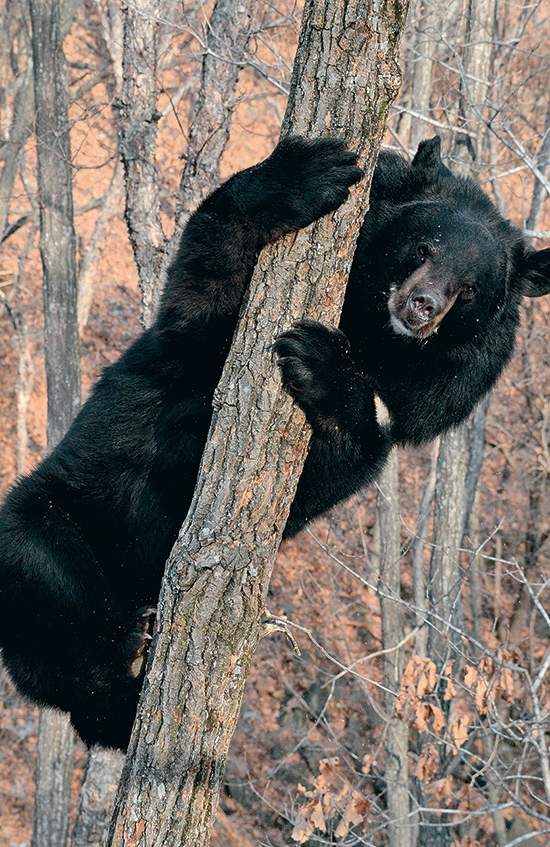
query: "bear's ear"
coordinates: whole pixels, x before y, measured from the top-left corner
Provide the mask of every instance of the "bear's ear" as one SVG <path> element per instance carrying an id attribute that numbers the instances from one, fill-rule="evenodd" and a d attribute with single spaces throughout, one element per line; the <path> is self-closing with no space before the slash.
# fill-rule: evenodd
<path id="1" fill-rule="evenodd" d="M 522 269 L 522 292 L 525 296 L 532 297 L 538 297 L 550 293 L 550 248 L 538 251 L 526 252 L 523 260 Z"/>
<path id="2" fill-rule="evenodd" d="M 451 175 L 451 173 L 442 162 L 441 155 L 441 140 L 440 136 L 435 136 L 428 140 L 421 142 L 411 164 L 413 171 L 420 173 L 427 178 L 432 178 L 438 175 Z"/>

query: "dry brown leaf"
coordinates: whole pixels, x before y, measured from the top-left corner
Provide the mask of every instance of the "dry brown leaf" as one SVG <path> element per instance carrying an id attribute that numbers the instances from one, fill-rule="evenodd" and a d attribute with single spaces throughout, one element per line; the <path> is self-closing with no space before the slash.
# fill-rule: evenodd
<path id="1" fill-rule="evenodd" d="M 444 729 L 445 725 L 445 719 L 442 710 L 437 706 L 430 704 L 430 707 L 433 719 L 433 730 L 436 735 L 441 735 Z"/>
<path id="2" fill-rule="evenodd" d="M 447 702 L 451 700 L 457 695 L 457 691 L 452 680 L 448 678 L 447 683 L 443 697 L 444 701 Z"/>
<path id="3" fill-rule="evenodd" d="M 361 795 L 358 791 L 353 790 L 350 798 L 345 808 L 344 812 L 335 832 L 336 838 L 345 838 L 347 835 L 351 826 L 354 826 L 362 823 L 368 811 L 369 805 L 367 799 Z"/>
<path id="4" fill-rule="evenodd" d="M 307 803 L 299 810 L 291 836 L 293 840 L 300 844 L 306 842 L 316 829 L 321 832 L 326 832 L 326 824 L 320 799 L 313 799 Z"/>
<path id="5" fill-rule="evenodd" d="M 435 687 L 437 680 L 437 671 L 434 662 L 430 659 L 418 656 L 412 656 L 407 663 L 402 675 L 400 695 L 403 695 L 412 705 L 417 699 L 421 699 L 427 694 L 431 693 Z"/>
<path id="6" fill-rule="evenodd" d="M 339 763 L 339 757 L 333 757 L 331 758 L 321 759 L 319 763 L 319 774 L 315 781 L 316 787 L 321 790 L 334 789 L 342 781 L 337 771 Z"/>
<path id="7" fill-rule="evenodd" d="M 471 714 L 467 713 L 456 717 L 451 723 L 449 727 L 449 731 L 456 748 L 461 748 L 468 738 L 468 731 L 471 724 L 472 718 Z"/>
<path id="8" fill-rule="evenodd" d="M 417 778 L 424 783 L 430 782 L 438 769 L 439 763 L 439 756 L 435 745 L 431 744 L 425 747 L 417 762 L 417 764 L 415 773 Z"/>
<path id="9" fill-rule="evenodd" d="M 471 690 L 475 684 L 478 678 L 478 674 L 477 669 L 473 667 L 465 664 L 464 669 L 464 682 L 465 686 Z"/>
<path id="10" fill-rule="evenodd" d="M 310 820 L 313 825 L 315 829 L 321 832 L 326 832 L 326 824 L 322 806 L 321 802 L 317 801 L 311 810 L 310 815 Z"/>
<path id="11" fill-rule="evenodd" d="M 296 843 L 301 844 L 305 843 L 313 833 L 314 829 L 311 823 L 307 817 L 305 807 L 298 811 L 297 816 L 293 830 L 291 834 L 291 837 Z"/>
<path id="12" fill-rule="evenodd" d="M 427 724 L 430 714 L 430 708 L 428 704 L 418 703 L 415 712 L 415 724 L 419 732 L 423 732 L 426 728 Z"/>
<path id="13" fill-rule="evenodd" d="M 371 769 L 376 763 L 374 754 L 368 753 L 363 756 L 362 765 L 362 773 L 366 774 L 370 773 Z"/>
<path id="14" fill-rule="evenodd" d="M 427 694 L 432 692 L 435 687 L 437 680 L 437 672 L 435 664 L 431 659 L 423 659 L 422 664 L 419 668 L 418 679 L 416 691 L 418 697 L 422 698 Z"/>
<path id="15" fill-rule="evenodd" d="M 484 679 L 479 678 L 475 686 L 474 701 L 479 714 L 482 715 L 487 711 L 487 700 L 488 686 Z"/>
<path id="16" fill-rule="evenodd" d="M 514 679 L 512 670 L 508 668 L 502 668 L 499 674 L 497 686 L 498 693 L 502 696 L 504 700 L 511 702 L 514 697 Z"/>
<path id="17" fill-rule="evenodd" d="M 453 677 L 453 660 L 449 660 L 445 665 L 443 672 L 444 678 L 446 682 L 445 692 L 443 698 L 445 702 L 450 701 L 457 693 L 456 688 L 454 684 Z"/>
<path id="18" fill-rule="evenodd" d="M 456 792 L 452 776 L 448 776 L 431 783 L 429 790 L 430 796 L 437 799 L 438 803 L 442 806 L 449 806 L 455 797 Z"/>
<path id="19" fill-rule="evenodd" d="M 339 811 L 343 799 L 347 794 L 349 790 L 349 782 L 342 775 L 339 770 L 339 760 L 337 756 L 332 758 L 321 760 L 319 764 L 319 775 L 316 780 L 315 784 L 322 797 L 323 809 L 326 817 L 332 817 Z"/>
<path id="20" fill-rule="evenodd" d="M 494 669 L 494 664 L 493 659 L 489 656 L 484 656 L 479 664 L 479 672 L 487 678 L 493 675 Z"/>

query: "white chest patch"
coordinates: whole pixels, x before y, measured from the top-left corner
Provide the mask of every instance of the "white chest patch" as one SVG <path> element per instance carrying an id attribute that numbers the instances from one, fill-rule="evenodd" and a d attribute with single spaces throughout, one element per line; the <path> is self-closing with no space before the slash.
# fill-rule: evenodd
<path id="1" fill-rule="evenodd" d="M 375 405 L 376 417 L 379 425 L 383 425 L 390 422 L 390 415 L 389 411 L 387 407 L 378 395 L 375 395 Z"/>

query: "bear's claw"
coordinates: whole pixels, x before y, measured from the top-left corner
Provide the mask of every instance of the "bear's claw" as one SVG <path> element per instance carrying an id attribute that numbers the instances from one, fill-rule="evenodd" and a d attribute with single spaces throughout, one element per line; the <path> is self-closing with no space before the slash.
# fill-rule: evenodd
<path id="1" fill-rule="evenodd" d="M 154 622 L 154 617 L 157 611 L 155 607 L 147 607 L 138 613 L 138 625 L 136 635 L 138 641 L 138 645 L 131 658 L 129 666 L 129 673 L 134 678 L 138 678 L 144 670 L 145 662 L 150 643 L 153 637 L 150 631 Z"/>

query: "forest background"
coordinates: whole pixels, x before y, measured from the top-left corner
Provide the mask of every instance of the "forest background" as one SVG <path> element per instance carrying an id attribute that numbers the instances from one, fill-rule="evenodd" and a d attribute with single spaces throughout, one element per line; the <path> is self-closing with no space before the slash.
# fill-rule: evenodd
<path id="1" fill-rule="evenodd" d="M 385 785 L 389 731 L 404 739 L 409 844 L 544 845 L 550 838 L 550 695 L 548 518 L 549 424 L 547 302 L 526 302 L 515 358 L 495 390 L 453 442 L 400 452 L 397 466 L 376 487 L 353 498 L 281 548 L 268 602 L 271 612 L 287 616 L 302 652 L 298 658 L 281 635 L 260 642 L 227 771 L 216 845 L 386 844 L 390 821 Z M 385 145 L 408 156 L 422 139 L 439 133 L 452 168 L 474 173 L 502 211 L 539 247 L 550 237 L 550 216 L 543 202 L 550 191 L 549 3 L 500 0 L 412 2 L 402 53 L 403 86 L 388 123 Z M 159 89 L 155 175 L 160 226 L 169 237 L 176 210 L 179 227 L 205 190 L 224 177 L 265 157 L 276 143 L 285 106 L 301 11 L 299 2 L 241 2 L 243 27 L 237 40 L 211 25 L 212 4 L 166 2 L 159 35 Z M 124 217 L 124 188 L 120 152 L 122 42 L 120 4 L 106 0 L 63 3 L 78 266 L 82 394 L 139 332 L 142 307 L 138 275 Z M 0 488 L 2 495 L 18 473 L 31 469 L 46 449 L 46 419 L 43 323 L 29 17 L 24 0 L 4 0 L 0 36 L 0 240 Z M 0 847 L 30 843 L 38 711 L 21 702 L 4 672 L 0 678 Z M 74 813 L 88 754 L 78 744 L 73 783 Z M 387 542 L 399 545 L 399 573 L 385 572 Z M 388 650 L 387 621 L 402 634 L 399 649 Z M 384 503 L 390 503 L 394 539 L 384 535 Z M 152 217 L 145 222 L 148 238 L 157 238 Z M 209 113 L 210 129 L 205 134 L 200 109 Z M 396 704 L 388 711 L 388 687 Z"/>

